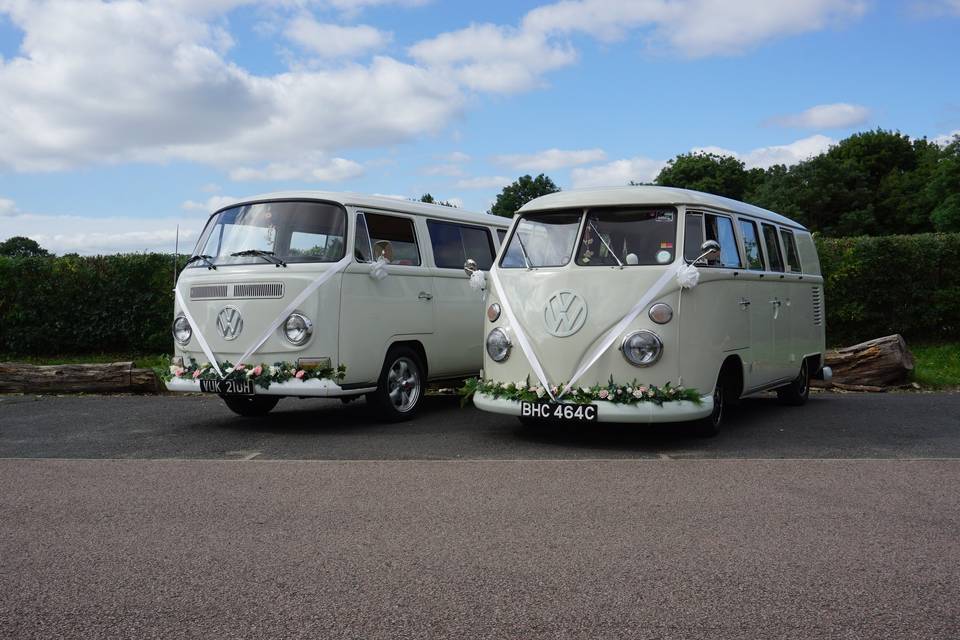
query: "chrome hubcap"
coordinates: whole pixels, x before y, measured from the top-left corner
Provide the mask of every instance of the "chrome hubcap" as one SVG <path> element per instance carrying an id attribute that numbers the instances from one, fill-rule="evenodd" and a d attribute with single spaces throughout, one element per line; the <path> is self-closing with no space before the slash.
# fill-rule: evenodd
<path id="1" fill-rule="evenodd" d="M 409 359 L 405 357 L 400 357 L 392 364 L 387 377 L 387 383 L 388 395 L 392 404 L 398 412 L 408 412 L 416 403 L 419 397 L 421 388 L 420 377 L 415 364 Z"/>

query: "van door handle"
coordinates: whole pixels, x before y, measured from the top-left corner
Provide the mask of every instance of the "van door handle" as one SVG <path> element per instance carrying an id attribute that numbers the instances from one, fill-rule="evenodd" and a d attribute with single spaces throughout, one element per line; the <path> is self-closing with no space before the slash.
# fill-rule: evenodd
<path id="1" fill-rule="evenodd" d="M 432 300 L 433 296 L 431 293 L 423 291 L 419 292 L 418 298 L 422 300 L 428 300 L 426 301 Z"/>
<path id="2" fill-rule="evenodd" d="M 783 304 L 781 300 L 780 300 L 776 298 L 770 301 L 771 304 L 777 307 L 779 307 Z"/>
<path id="3" fill-rule="evenodd" d="M 740 298 L 737 303 L 743 308 L 741 309 L 746 310 L 751 304 L 751 300 L 748 298 Z"/>

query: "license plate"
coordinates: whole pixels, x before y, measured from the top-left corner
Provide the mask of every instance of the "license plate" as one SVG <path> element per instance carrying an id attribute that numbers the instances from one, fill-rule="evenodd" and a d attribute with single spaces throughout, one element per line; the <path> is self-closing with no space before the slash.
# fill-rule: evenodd
<path id="1" fill-rule="evenodd" d="M 252 380 L 214 380 L 200 379 L 200 388 L 201 392 L 232 396 L 241 395 L 245 396 L 254 395 L 254 385 Z"/>
<path id="2" fill-rule="evenodd" d="M 545 402 L 541 403 L 523 401 L 521 405 L 521 416 L 525 417 L 576 422 L 597 422 L 598 418 L 597 405 L 589 404 L 582 405 L 570 404 L 558 404 Z"/>

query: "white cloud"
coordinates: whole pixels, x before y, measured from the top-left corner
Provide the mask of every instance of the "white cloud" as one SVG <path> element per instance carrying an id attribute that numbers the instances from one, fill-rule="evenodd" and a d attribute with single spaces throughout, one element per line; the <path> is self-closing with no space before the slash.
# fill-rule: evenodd
<path id="1" fill-rule="evenodd" d="M 748 168 L 761 168 L 765 169 L 776 164 L 792 165 L 824 152 L 837 141 L 824 135 L 817 134 L 788 144 L 763 147 L 758 148 L 742 153 L 718 147 L 699 147 L 692 150 L 694 152 L 703 152 L 734 156 L 742 160 Z"/>
<path id="2" fill-rule="evenodd" d="M 12 216 L 18 213 L 14 200 L 4 198 L 0 198 L 0 217 L 7 216 Z"/>
<path id="3" fill-rule="evenodd" d="M 455 151 L 450 153 L 439 156 L 439 159 L 441 159 L 451 163 L 465 163 L 471 161 L 471 156 L 463 152 L 459 151 Z"/>
<path id="4" fill-rule="evenodd" d="M 571 171 L 571 181 L 574 188 L 581 188 L 605 186 L 623 186 L 632 182 L 651 182 L 665 165 L 665 161 L 657 160 L 644 157 L 633 157 L 635 158 L 617 160 L 600 166 L 584 168 L 576 168 Z"/>
<path id="5" fill-rule="evenodd" d="M 518 170 L 539 172 L 540 171 L 549 171 L 601 161 L 606 159 L 606 153 L 600 148 L 580 150 L 562 150 L 554 148 L 530 154 L 501 155 L 494 158 L 494 162 L 508 166 Z"/>
<path id="6" fill-rule="evenodd" d="M 457 181 L 454 187 L 465 189 L 482 189 L 501 188 L 509 184 L 513 181 L 511 178 L 502 176 L 486 176 L 482 177 L 467 178 Z"/>
<path id="7" fill-rule="evenodd" d="M 235 181 L 287 181 L 298 180 L 312 182 L 341 182 L 362 176 L 364 172 L 363 166 L 354 161 L 342 158 L 334 158 L 321 162 L 286 163 L 282 162 L 272 163 L 260 168 L 241 167 L 230 171 L 230 178 Z"/>
<path id="8" fill-rule="evenodd" d="M 197 202 L 192 200 L 188 200 L 181 204 L 181 208 L 188 211 L 197 211 L 205 213 L 211 213 L 237 201 L 238 197 L 215 195 L 209 198 L 204 202 Z"/>
<path id="9" fill-rule="evenodd" d="M 354 56 L 382 48 L 390 41 L 392 35 L 367 25 L 347 26 L 320 23 L 308 15 L 301 15 L 290 22 L 286 32 L 287 36 L 302 47 L 323 58 L 333 58 Z"/>
<path id="10" fill-rule="evenodd" d="M 949 133 L 937 136 L 933 138 L 933 142 L 941 146 L 946 146 L 952 143 L 956 137 L 960 136 L 960 128 Z M 0 205 L 0 211 L 2 211 L 2 205 Z"/>
<path id="11" fill-rule="evenodd" d="M 424 167 L 421 171 L 424 175 L 436 176 L 459 177 L 465 174 L 464 170 L 459 164 L 451 163 L 443 163 L 445 164 L 432 165 Z"/>
<path id="12" fill-rule="evenodd" d="M 768 121 L 772 124 L 784 127 L 814 129 L 847 128 L 863 124 L 870 118 L 871 112 L 866 106 L 846 103 L 835 103 L 814 106 L 800 113 L 776 117 Z"/>
<path id="13" fill-rule="evenodd" d="M 80 216 L 23 214 L 14 218 L 10 235 L 22 235 L 34 239 L 43 247 L 56 253 L 105 254 L 109 253 L 150 251 L 173 252 L 179 227 L 179 244 L 181 253 L 187 253 L 196 241 L 205 221 L 203 217 L 174 218 L 84 217 Z"/>

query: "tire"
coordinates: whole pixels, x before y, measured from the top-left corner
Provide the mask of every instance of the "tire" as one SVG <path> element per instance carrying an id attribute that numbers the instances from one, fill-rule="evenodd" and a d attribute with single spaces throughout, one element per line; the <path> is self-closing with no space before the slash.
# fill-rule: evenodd
<path id="1" fill-rule="evenodd" d="M 262 396 L 240 397 L 234 396 L 232 397 L 223 397 L 224 402 L 229 409 L 240 416 L 247 417 L 260 417 L 269 413 L 277 404 L 280 398 L 277 396 Z"/>
<path id="2" fill-rule="evenodd" d="M 712 413 L 708 416 L 702 418 L 694 423 L 694 434 L 699 437 L 706 438 L 711 438 L 716 436 L 720 432 L 726 411 L 727 404 L 726 399 L 727 395 L 728 379 L 725 371 L 721 371 L 720 375 L 715 386 L 713 397 L 714 405 Z"/>
<path id="3" fill-rule="evenodd" d="M 809 365 L 807 360 L 803 360 L 799 373 L 796 379 L 788 385 L 777 389 L 778 400 L 781 404 L 791 406 L 802 406 L 807 402 L 809 395 L 810 380 L 809 369 Z"/>
<path id="4" fill-rule="evenodd" d="M 393 348 L 389 351 L 379 378 L 377 390 L 367 395 L 368 402 L 375 407 L 379 418 L 386 422 L 397 422 L 410 419 L 418 412 L 425 389 L 424 369 L 419 356 L 412 348 L 402 346 Z"/>

